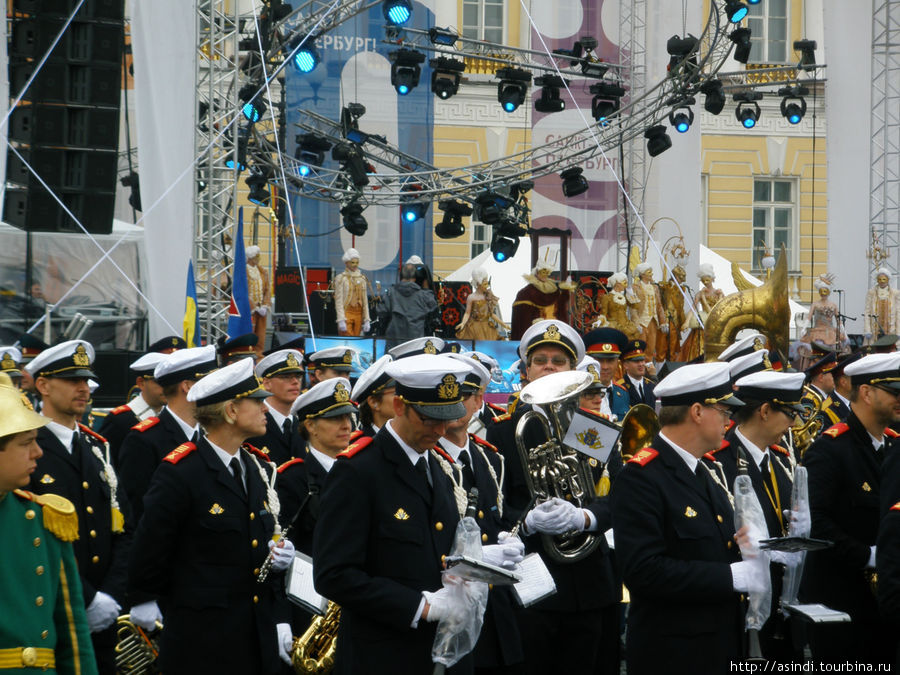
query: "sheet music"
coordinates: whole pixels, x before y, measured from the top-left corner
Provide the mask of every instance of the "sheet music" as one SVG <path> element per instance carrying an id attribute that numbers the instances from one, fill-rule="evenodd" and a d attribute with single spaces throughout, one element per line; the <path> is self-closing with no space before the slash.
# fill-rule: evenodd
<path id="1" fill-rule="evenodd" d="M 791 603 L 784 606 L 792 613 L 799 614 L 804 618 L 814 623 L 848 622 L 852 619 L 848 614 L 828 607 L 818 603 L 805 604 L 795 603 Z"/>
<path id="2" fill-rule="evenodd" d="M 329 601 L 315 591 L 313 580 L 313 567 L 312 558 L 298 551 L 294 560 L 291 564 L 285 577 L 286 592 L 288 599 L 307 610 L 324 616 Z"/>
<path id="3" fill-rule="evenodd" d="M 556 593 L 556 585 L 548 569 L 538 553 L 530 553 L 517 566 L 515 571 L 523 579 L 512 587 L 518 601 L 523 607 L 528 607 L 537 602 Z"/>

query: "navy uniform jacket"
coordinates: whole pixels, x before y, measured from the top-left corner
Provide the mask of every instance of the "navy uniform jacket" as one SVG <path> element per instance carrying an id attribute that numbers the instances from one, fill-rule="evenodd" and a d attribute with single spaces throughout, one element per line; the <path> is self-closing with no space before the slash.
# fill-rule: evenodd
<path id="1" fill-rule="evenodd" d="M 740 560 L 739 550 L 734 541 L 734 514 L 726 493 L 707 476 L 701 482 L 674 449 L 657 436 L 650 447 L 636 453 L 613 482 L 611 493 L 616 555 L 631 596 L 626 643 L 629 675 L 652 673 L 726 673 L 741 657 L 743 621 L 739 594 L 734 591 L 730 564 Z"/>
<path id="2" fill-rule="evenodd" d="M 834 425 L 845 421 L 850 412 L 850 408 L 832 392 L 825 400 L 819 415 L 822 421 L 822 431 Z"/>
<path id="3" fill-rule="evenodd" d="M 890 633 L 895 636 L 900 634 L 900 453 L 893 452 L 885 458 L 882 468 L 881 501 L 881 519 L 877 543 L 878 601 L 881 615 L 888 624 Z M 895 657 L 895 668 L 900 667 L 900 648 Z"/>
<path id="4" fill-rule="evenodd" d="M 283 574 L 271 573 L 263 585 L 255 580 L 268 553 L 267 544 L 273 534 L 275 519 L 268 506 L 266 487 L 252 458 L 256 456 L 268 477 L 276 470 L 261 455 L 253 455 L 245 449 L 240 451 L 247 485 L 246 495 L 204 437 L 196 444 L 186 443 L 171 452 L 156 470 L 145 498 L 145 511 L 136 531 L 133 553 L 129 567 L 129 583 L 135 605 L 156 598 L 164 614 L 165 629 L 161 638 L 159 664 L 162 673 L 232 673 L 236 675 L 277 672 L 279 663 L 275 624 L 287 618 L 286 606 L 276 590 L 283 581 Z"/>
<path id="5" fill-rule="evenodd" d="M 632 406 L 642 403 L 654 408 L 656 402 L 656 398 L 653 392 L 656 384 L 650 379 L 644 376 L 642 385 L 643 397 L 640 396 L 637 389 L 627 376 L 615 383 L 627 392 L 629 399 L 629 405 Z"/>
<path id="6" fill-rule="evenodd" d="M 314 534 L 315 585 L 318 592 L 341 606 L 341 617 L 334 673 L 343 674 L 380 673 L 427 673 L 432 671 L 431 651 L 437 623 L 420 620 L 416 629 L 411 626 L 424 592 L 441 589 L 442 556 L 450 552 L 459 518 L 450 480 L 429 453 L 429 470 L 434 486 L 431 491 L 388 430 L 382 428 L 371 442 L 364 438 L 340 455 L 330 472 L 321 496 L 319 520 Z M 471 658 L 466 658 L 447 672 L 471 672 Z"/>
<path id="7" fill-rule="evenodd" d="M 884 436 L 885 445 L 879 452 L 874 450 L 870 436 L 852 410 L 846 422 L 827 429 L 810 447 L 802 459 L 807 469 L 812 526 L 811 537 L 833 541 L 834 547 L 821 551 L 810 552 L 807 556 L 801 588 L 801 600 L 821 603 L 849 614 L 853 620 L 850 629 L 856 636 L 847 642 L 860 650 L 859 658 L 868 660 L 883 643 L 876 634 L 881 627 L 875 598 L 865 572 L 871 546 L 876 544 L 880 515 L 880 490 L 882 461 L 885 455 L 896 451 L 896 432 L 886 430 Z"/>
<path id="8" fill-rule="evenodd" d="M 137 424 L 125 438 L 120 449 L 119 457 L 120 465 L 119 472 L 121 484 L 133 506 L 135 517 L 135 522 L 139 521 L 143 511 L 143 500 L 154 472 L 164 457 L 181 444 L 193 439 L 186 438 L 184 431 L 172 413 L 164 407 L 158 417 L 151 417 Z"/>
<path id="9" fill-rule="evenodd" d="M 261 436 L 248 439 L 247 442 L 267 454 L 272 462 L 279 466 L 296 457 L 305 457 L 305 443 L 296 430 L 296 425 L 293 421 L 293 417 L 288 417 L 292 422 L 292 429 L 289 434 L 285 434 L 284 430 L 278 426 L 270 412 L 266 410 L 266 433 Z"/>
<path id="10" fill-rule="evenodd" d="M 120 466 L 119 455 L 122 442 L 133 426 L 138 424 L 141 420 L 128 405 L 121 405 L 111 410 L 109 414 L 105 417 L 99 429 L 99 433 L 106 438 L 109 444 L 111 458 L 114 468 L 118 471 Z"/>
<path id="11" fill-rule="evenodd" d="M 78 518 L 78 538 L 73 544 L 82 584 L 85 606 L 90 605 L 97 591 L 103 591 L 117 600 L 122 606 L 126 606 L 125 598 L 128 560 L 132 539 L 130 513 L 127 498 L 120 486 L 117 495 L 120 508 L 125 517 L 124 532 L 114 533 L 109 480 L 106 475 L 104 465 L 95 455 L 92 448 L 96 447 L 105 456 L 106 448 L 101 437 L 84 426 L 79 424 L 79 439 L 72 453 L 63 447 L 55 435 L 45 427 L 38 430 L 37 441 L 44 453 L 31 476 L 30 491 L 40 494 L 58 494 L 73 502 Z"/>

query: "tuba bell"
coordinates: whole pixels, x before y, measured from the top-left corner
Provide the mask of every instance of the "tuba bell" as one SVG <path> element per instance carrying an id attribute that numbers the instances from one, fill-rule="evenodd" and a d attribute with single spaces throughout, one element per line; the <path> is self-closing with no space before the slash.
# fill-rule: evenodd
<path id="1" fill-rule="evenodd" d="M 661 430 L 657 414 L 651 407 L 645 404 L 637 404 L 630 409 L 623 419 L 621 425 L 622 430 L 619 439 L 619 446 L 623 462 L 628 460 L 639 450 L 649 445 L 653 438 Z"/>
<path id="2" fill-rule="evenodd" d="M 158 642 L 162 624 L 157 621 L 155 630 L 148 633 L 131 621 L 129 613 L 118 617 L 116 624 L 116 639 L 115 652 L 116 672 L 120 674 L 137 675 L 146 675 L 158 673 L 157 659 L 159 651 Z"/>
<path id="3" fill-rule="evenodd" d="M 537 504 L 555 497 L 565 500 L 581 508 L 594 497 L 595 489 L 591 467 L 587 456 L 565 445 L 563 441 L 577 407 L 580 393 L 594 382 L 592 373 L 577 371 L 567 371 L 547 375 L 525 386 L 520 393 L 520 401 L 539 408 L 545 415 L 533 410 L 525 412 L 518 422 L 515 432 L 516 444 L 530 494 Z M 545 549 L 551 558 L 560 563 L 573 563 L 591 554 L 600 543 L 603 534 L 572 531 L 556 536 L 541 534 Z M 532 421 L 542 426 L 544 441 L 530 447 L 527 444 L 525 429 Z"/>
<path id="4" fill-rule="evenodd" d="M 808 385 L 803 385 L 804 396 L 800 402 L 806 412 L 798 414 L 795 423 L 789 430 L 791 441 L 796 457 L 802 458 L 806 451 L 819 435 L 824 424 L 824 419 L 821 414 L 824 400 L 818 392 Z"/>

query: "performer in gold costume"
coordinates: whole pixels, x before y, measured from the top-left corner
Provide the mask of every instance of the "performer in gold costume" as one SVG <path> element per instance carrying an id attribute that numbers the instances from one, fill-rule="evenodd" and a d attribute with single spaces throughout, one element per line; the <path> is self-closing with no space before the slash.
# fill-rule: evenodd
<path id="1" fill-rule="evenodd" d="M 685 323 L 684 297 L 688 290 L 685 284 L 686 273 L 684 268 L 679 264 L 672 269 L 674 281 L 670 278 L 660 283 L 659 288 L 662 301 L 663 310 L 670 328 L 668 334 L 659 334 L 656 350 L 657 354 L 660 359 L 679 361 L 681 356 L 680 329 Z"/>
<path id="2" fill-rule="evenodd" d="M 804 335 L 800 338 L 801 342 L 808 344 L 814 342 L 821 343 L 835 349 L 841 346 L 846 340 L 843 328 L 840 322 L 838 306 L 830 300 L 831 288 L 834 276 L 829 274 L 822 274 L 814 281 L 814 285 L 820 297 L 809 306 L 809 326 Z"/>
<path id="3" fill-rule="evenodd" d="M 694 301 L 694 307 L 683 327 L 690 329 L 690 333 L 683 342 L 681 356 L 681 361 L 691 361 L 704 352 L 705 347 L 704 342 L 703 329 L 700 322 L 704 323 L 713 307 L 724 297 L 724 293 L 719 289 L 713 286 L 716 277 L 712 264 L 704 263 L 699 266 L 698 273 L 702 286 L 695 296 Z"/>
<path id="4" fill-rule="evenodd" d="M 878 270 L 876 277 L 876 285 L 867 291 L 864 316 L 864 331 L 868 343 L 883 335 L 900 333 L 900 291 L 890 287 L 890 271 L 883 267 Z"/>
<path id="5" fill-rule="evenodd" d="M 640 338 L 641 334 L 640 328 L 628 317 L 628 304 L 636 305 L 636 298 L 629 299 L 626 294 L 627 276 L 623 273 L 617 273 L 610 276 L 608 280 L 612 290 L 601 297 L 601 311 L 606 323 L 600 322 L 603 326 L 608 326 L 623 332 L 631 340 Z"/>
<path id="6" fill-rule="evenodd" d="M 531 274 L 522 275 L 528 284 L 519 291 L 513 304 L 512 317 L 511 340 L 519 340 L 524 332 L 536 321 L 548 319 L 558 319 L 566 322 L 570 321 L 568 308 L 570 293 L 576 286 L 570 281 L 556 282 L 550 278 L 552 268 L 546 258 L 538 261 Z"/>
<path id="7" fill-rule="evenodd" d="M 345 264 L 345 271 L 337 275 L 334 280 L 335 304 L 338 333 L 343 336 L 358 336 L 369 331 L 370 319 L 368 303 L 368 282 L 366 278 L 359 270 L 360 255 L 356 249 L 350 248 L 344 254 L 342 259 Z"/>
<path id="8" fill-rule="evenodd" d="M 499 298 L 492 293 L 490 286 L 490 278 L 485 270 L 480 268 L 473 271 L 472 280 L 473 291 L 467 298 L 464 316 L 456 328 L 456 335 L 459 339 L 482 340 L 499 340 L 499 327 L 507 328 L 500 315 L 498 304 Z"/>
<path id="9" fill-rule="evenodd" d="M 635 267 L 634 273 L 636 278 L 633 284 L 633 288 L 638 301 L 636 312 L 631 315 L 636 318 L 641 330 L 641 337 L 647 343 L 651 358 L 657 361 L 664 359 L 657 351 L 657 338 L 660 333 L 668 335 L 669 327 L 664 312 L 659 289 L 653 281 L 652 266 L 648 263 L 641 263 Z"/>

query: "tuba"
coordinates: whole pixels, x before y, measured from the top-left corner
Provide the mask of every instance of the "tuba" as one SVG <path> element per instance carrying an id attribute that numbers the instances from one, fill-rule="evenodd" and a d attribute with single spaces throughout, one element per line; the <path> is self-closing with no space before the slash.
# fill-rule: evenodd
<path id="1" fill-rule="evenodd" d="M 537 504 L 556 496 L 581 508 L 594 497 L 595 491 L 592 472 L 588 457 L 562 443 L 577 407 L 580 393 L 593 382 L 593 374 L 580 371 L 567 371 L 547 375 L 525 386 L 520 393 L 520 401 L 538 407 L 547 417 L 533 410 L 522 414 L 515 431 L 516 443 L 529 492 Z M 603 534 L 571 531 L 557 536 L 541 534 L 545 549 L 551 558 L 560 563 L 573 563 L 591 554 L 600 543 Z M 526 447 L 525 427 L 533 421 L 541 425 L 546 440 L 532 447 Z"/>
<path id="2" fill-rule="evenodd" d="M 159 673 L 156 662 L 158 655 L 158 638 L 163 625 L 157 622 L 155 631 L 148 633 L 130 621 L 130 615 L 124 614 L 117 619 L 115 654 L 116 670 L 119 674 L 139 675 Z"/>
<path id="3" fill-rule="evenodd" d="M 630 409 L 623 419 L 621 425 L 622 430 L 619 439 L 619 446 L 623 462 L 627 461 L 639 450 L 649 445 L 655 435 L 659 432 L 660 428 L 658 417 L 653 409 L 645 404 L 637 404 Z"/>
<path id="4" fill-rule="evenodd" d="M 325 616 L 315 616 L 302 636 L 295 639 L 292 649 L 291 658 L 295 672 L 299 675 L 323 675 L 332 671 L 334 660 L 340 616 L 340 608 L 336 603 L 329 601 L 326 611 Z"/>

